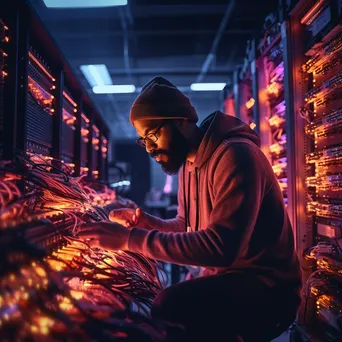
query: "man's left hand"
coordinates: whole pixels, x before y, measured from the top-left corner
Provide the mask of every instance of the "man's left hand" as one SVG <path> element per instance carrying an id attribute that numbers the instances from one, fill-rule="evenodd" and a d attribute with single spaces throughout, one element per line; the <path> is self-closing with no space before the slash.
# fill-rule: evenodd
<path id="1" fill-rule="evenodd" d="M 126 228 L 115 223 L 108 222 L 104 222 L 89 223 L 82 226 L 78 236 L 92 247 L 99 247 L 104 249 L 116 251 L 117 250 L 128 250 L 128 242 L 130 230 Z"/>

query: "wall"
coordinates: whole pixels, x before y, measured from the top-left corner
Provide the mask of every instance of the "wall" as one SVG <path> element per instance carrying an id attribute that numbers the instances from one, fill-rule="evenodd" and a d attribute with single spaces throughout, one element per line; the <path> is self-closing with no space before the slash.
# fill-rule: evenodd
<path id="1" fill-rule="evenodd" d="M 139 205 L 143 205 L 144 199 L 146 194 L 150 189 L 150 179 L 151 171 L 150 158 L 143 148 L 138 146 L 134 140 L 119 140 L 114 143 L 113 153 L 115 162 L 116 161 L 126 162 L 131 164 L 131 191 L 126 195 Z"/>

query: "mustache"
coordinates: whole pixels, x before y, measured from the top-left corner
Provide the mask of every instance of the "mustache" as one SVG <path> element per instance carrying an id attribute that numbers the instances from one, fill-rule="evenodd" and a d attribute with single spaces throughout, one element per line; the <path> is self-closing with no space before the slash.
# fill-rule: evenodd
<path id="1" fill-rule="evenodd" d="M 149 154 L 149 155 L 151 158 L 155 158 L 159 155 L 165 154 L 163 155 L 168 155 L 168 152 L 164 150 L 153 150 L 155 151 L 151 151 Z"/>

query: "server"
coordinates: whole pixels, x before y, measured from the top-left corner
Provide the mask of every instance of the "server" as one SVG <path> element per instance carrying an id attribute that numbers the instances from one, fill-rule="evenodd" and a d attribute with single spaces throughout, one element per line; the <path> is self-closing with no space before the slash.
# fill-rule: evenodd
<path id="1" fill-rule="evenodd" d="M 11 79 L 9 79 L 8 74 L 10 71 L 9 58 L 14 59 L 11 48 L 12 48 L 11 33 L 8 26 L 6 22 L 10 19 L 6 17 L 0 21 L 0 159 L 7 157 L 9 152 L 9 147 L 14 141 L 14 134 L 13 130 L 5 130 L 5 127 L 14 127 L 14 118 L 9 116 L 4 117 L 5 111 L 10 110 L 9 106 L 13 103 L 8 103 L 9 101 L 4 102 L 8 95 L 15 89 L 10 87 L 13 86 L 13 82 L 11 85 Z"/>
<path id="2" fill-rule="evenodd" d="M 106 172 L 100 173 L 100 165 L 107 165 L 107 154 L 99 152 L 108 148 L 109 132 L 108 128 L 72 72 L 70 67 L 63 57 L 53 41 L 32 9 L 23 1 L 17 1 L 17 6 L 2 9 L 1 28 L 1 112 L 1 154 L 3 158 L 12 159 L 19 151 L 58 159 L 71 169 L 73 175 L 78 176 L 81 170 L 92 178 L 106 180 Z"/>
<path id="3" fill-rule="evenodd" d="M 341 1 L 321 1 L 314 3 L 302 0 L 292 11 L 288 27 L 293 42 L 298 33 L 302 46 L 293 57 L 293 69 L 292 80 L 297 84 L 299 79 L 301 87 L 294 85 L 293 104 L 296 121 L 303 120 L 297 124 L 297 129 L 303 133 L 304 147 L 303 163 L 306 167 L 297 177 L 304 178 L 306 195 L 306 224 L 298 228 L 298 246 L 312 271 L 307 273 L 303 299 L 305 304 L 301 319 L 308 324 L 310 330 L 320 339 L 326 341 L 336 341 L 342 339 L 342 324 L 341 317 L 342 307 L 341 294 L 342 286 L 341 233 L 342 213 L 339 208 L 341 200 L 341 185 L 340 181 L 341 167 L 339 152 L 342 143 L 340 130 L 342 101 L 341 91 L 342 79 L 341 54 L 342 48 Z M 306 239 L 301 239 L 306 228 Z"/>
<path id="4" fill-rule="evenodd" d="M 259 124 L 258 115 L 258 104 L 255 103 L 257 99 L 256 93 L 254 93 L 257 88 L 256 81 L 256 51 L 255 41 L 247 41 L 246 54 L 242 67 L 236 70 L 233 77 L 233 89 L 229 92 L 226 100 L 227 102 L 226 112 L 239 118 L 250 126 L 254 130 L 258 132 L 259 131 L 258 122 Z"/>
<path id="5" fill-rule="evenodd" d="M 285 113 L 286 107 L 286 103 L 284 95 L 284 75 L 283 44 L 280 31 L 280 26 L 276 16 L 270 16 L 265 23 L 265 37 L 261 42 L 259 47 L 261 55 L 262 67 L 259 73 L 263 73 L 264 81 L 265 101 L 267 107 L 269 132 L 264 132 L 265 135 L 270 134 L 269 138 L 263 141 L 269 142 L 269 154 L 272 166 L 281 188 L 283 195 L 285 204 L 288 205 L 287 187 L 288 183 L 287 176 L 287 135 Z"/>
<path id="6" fill-rule="evenodd" d="M 107 184 L 109 129 L 82 88 L 58 49 L 33 11 L 25 1 L 15 1 L 14 6 L 1 5 L 0 18 L 0 249 L 0 332 L 2 341 L 44 341 L 63 340 L 74 341 L 115 340 L 124 334 L 128 337 L 146 341 L 161 341 L 165 332 L 164 327 L 154 325 L 135 308 L 145 311 L 162 285 L 157 273 L 158 265 L 154 262 L 133 254 L 113 253 L 91 249 L 88 244 L 77 238 L 80 227 L 84 223 L 108 219 L 106 206 L 116 201 L 116 194 Z"/>
<path id="7" fill-rule="evenodd" d="M 342 339 L 341 308 L 342 271 L 341 246 L 342 218 L 340 208 L 341 188 L 340 175 L 341 171 L 340 152 L 342 142 L 340 132 L 342 99 L 341 92 L 342 79 L 341 54 L 342 49 L 341 26 L 341 1 L 303 1 L 282 3 L 278 12 L 270 14 L 265 20 L 264 34 L 259 43 L 260 56 L 257 61 L 260 136 L 264 152 L 269 158 L 282 189 L 284 198 L 296 236 L 296 246 L 303 268 L 303 304 L 291 333 L 292 341 L 338 341 Z M 239 98 L 248 97 L 251 92 L 248 88 L 245 95 L 238 93 Z"/>

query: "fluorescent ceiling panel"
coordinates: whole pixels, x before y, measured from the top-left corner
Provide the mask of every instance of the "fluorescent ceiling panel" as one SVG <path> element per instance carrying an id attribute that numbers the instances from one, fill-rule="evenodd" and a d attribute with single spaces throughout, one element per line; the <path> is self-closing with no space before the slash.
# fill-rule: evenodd
<path id="1" fill-rule="evenodd" d="M 99 65 L 81 65 L 80 68 L 82 72 L 86 78 L 89 83 L 91 87 L 98 86 L 110 85 L 112 84 L 112 80 L 109 73 L 107 68 L 106 65 L 102 64 L 97 64 Z"/>
<path id="2" fill-rule="evenodd" d="M 94 86 L 93 88 L 93 92 L 96 94 L 110 94 L 134 93 L 136 89 L 134 85 L 104 85 L 102 86 Z"/>
<path id="3" fill-rule="evenodd" d="M 103 7 L 122 6 L 127 5 L 127 0 L 43 0 L 47 8 L 84 8 Z"/>
<path id="4" fill-rule="evenodd" d="M 226 85 L 226 83 L 193 83 L 192 85 L 191 83 L 190 89 L 193 91 L 222 91 Z"/>

